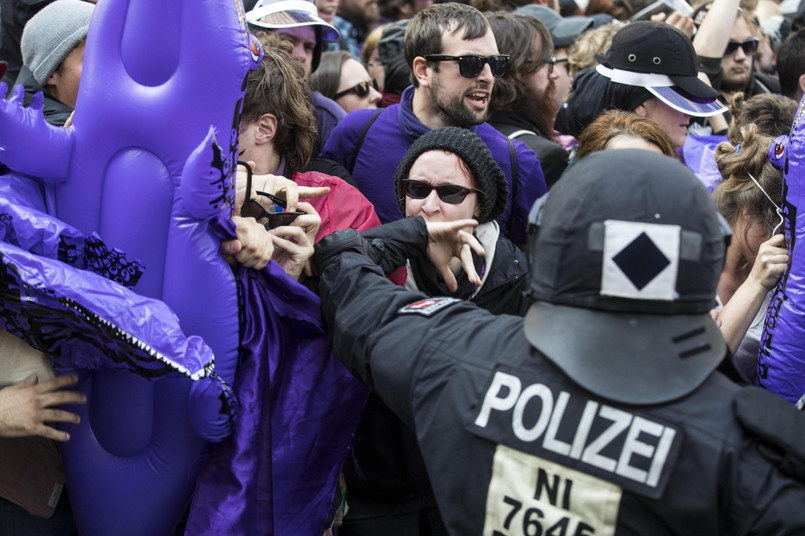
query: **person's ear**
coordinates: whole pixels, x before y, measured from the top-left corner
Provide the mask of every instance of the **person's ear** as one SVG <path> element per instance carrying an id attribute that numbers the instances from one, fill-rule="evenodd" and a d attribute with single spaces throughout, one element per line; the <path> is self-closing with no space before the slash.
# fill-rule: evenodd
<path id="1" fill-rule="evenodd" d="M 798 85 L 800 92 L 800 93 L 805 94 L 805 74 L 801 74 L 798 80 Z"/>
<path id="2" fill-rule="evenodd" d="M 275 136 L 277 131 L 277 119 L 275 115 L 270 113 L 265 113 L 258 120 L 258 130 L 256 140 L 259 143 L 271 142 Z"/>
<path id="3" fill-rule="evenodd" d="M 647 117 L 648 113 L 648 112 L 644 104 L 645 103 L 643 103 L 639 105 L 632 111 L 636 114 L 642 117 Z"/>
<path id="4" fill-rule="evenodd" d="M 415 77 L 421 86 L 429 87 L 431 67 L 428 61 L 423 56 L 417 56 L 413 62 L 412 70 Z"/>

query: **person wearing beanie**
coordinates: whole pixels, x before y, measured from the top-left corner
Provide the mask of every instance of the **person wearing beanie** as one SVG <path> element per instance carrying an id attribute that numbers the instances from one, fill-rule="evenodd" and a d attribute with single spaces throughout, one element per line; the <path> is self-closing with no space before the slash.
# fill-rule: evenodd
<path id="1" fill-rule="evenodd" d="M 527 258 L 513 243 L 503 236 L 495 219 L 506 206 L 508 188 L 502 171 L 481 139 L 469 130 L 455 127 L 445 127 L 425 133 L 413 143 L 398 166 L 395 177 L 395 190 L 399 208 L 406 218 L 363 232 L 373 258 L 387 274 L 401 265 L 407 267 L 406 289 L 423 291 L 428 296 L 451 296 L 455 299 L 468 300 L 495 314 L 524 314 L 529 304 L 523 292 L 527 279 Z M 376 395 L 370 395 L 366 409 L 356 432 L 354 455 L 358 471 L 351 462 L 344 465 L 349 507 L 340 533 L 344 536 L 383 534 L 387 536 L 428 535 L 447 535 L 446 530 L 439 513 L 415 436 L 383 403 Z M 484 249 L 484 256 L 473 253 L 473 262 L 480 279 L 480 287 L 470 281 L 456 258 L 450 267 L 458 289 L 453 292 L 429 259 L 417 251 L 428 239 L 428 224 L 474 219 L 480 224 L 471 231 Z"/>
<path id="2" fill-rule="evenodd" d="M 21 40 L 23 66 L 15 85 L 23 85 L 25 89 L 25 105 L 29 104 L 37 92 L 42 91 L 44 95 L 44 117 L 49 123 L 59 126 L 63 125 L 75 107 L 82 69 L 86 36 L 94 9 L 94 3 L 78 0 L 57 0 L 47 6 L 30 19 L 24 28 Z"/>

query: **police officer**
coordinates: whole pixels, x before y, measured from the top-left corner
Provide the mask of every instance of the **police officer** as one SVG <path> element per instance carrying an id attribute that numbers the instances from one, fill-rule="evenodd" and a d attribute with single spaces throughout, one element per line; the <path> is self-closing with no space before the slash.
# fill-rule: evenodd
<path id="1" fill-rule="evenodd" d="M 412 293 L 388 283 L 366 253 L 373 249 L 356 231 L 339 232 L 321 241 L 314 256 L 325 317 L 331 328 L 335 354 L 416 432 L 441 513 L 451 535 L 666 535 L 805 534 L 805 450 L 805 417 L 783 401 L 758 388 L 738 386 L 717 370 L 726 355 L 726 345 L 710 316 L 728 237 L 706 192 L 687 168 L 670 158 L 644 151 L 623 150 L 596 153 L 574 165 L 530 215 L 529 243 L 531 308 L 525 318 L 491 315 L 466 302 Z M 422 251 L 440 244 L 438 235 L 421 222 Z"/>

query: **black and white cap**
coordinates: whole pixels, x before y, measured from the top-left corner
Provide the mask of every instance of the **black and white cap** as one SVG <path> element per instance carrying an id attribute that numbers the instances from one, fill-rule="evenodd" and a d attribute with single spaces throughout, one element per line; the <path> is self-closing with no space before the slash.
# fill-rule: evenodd
<path id="1" fill-rule="evenodd" d="M 536 300 L 526 316 L 525 331 L 529 342 L 583 387 L 603 397 L 625 403 L 642 404 L 663 402 L 683 396 L 699 386 L 726 355 L 726 344 L 710 314 L 724 260 L 730 229 L 718 215 L 706 190 L 688 168 L 673 159 L 647 151 L 621 150 L 596 153 L 574 164 L 552 190 L 542 206 L 538 200 L 529 217 L 530 292 Z"/>
<path id="2" fill-rule="evenodd" d="M 690 39 L 680 31 L 669 24 L 646 21 L 629 23 L 617 32 L 607 53 L 598 57 L 600 65 L 595 68 L 602 75 L 617 83 L 645 88 L 670 107 L 692 116 L 707 117 L 725 112 L 727 108 L 717 100 L 719 93 L 698 78 L 698 59 Z"/>

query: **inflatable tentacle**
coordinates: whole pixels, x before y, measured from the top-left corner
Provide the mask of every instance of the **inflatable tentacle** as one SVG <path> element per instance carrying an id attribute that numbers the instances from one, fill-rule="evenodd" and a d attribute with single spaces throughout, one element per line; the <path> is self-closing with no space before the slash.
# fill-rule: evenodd
<path id="1" fill-rule="evenodd" d="M 12 169 L 21 173 L 37 177 L 47 181 L 59 183 L 65 179 L 69 169 L 73 144 L 73 128 L 54 127 L 45 121 L 43 113 L 43 97 L 41 93 L 36 94 L 30 106 L 24 108 L 23 103 L 24 90 L 23 86 L 16 86 L 8 99 L 0 99 L 0 162 Z M 5 95 L 8 87 L 0 82 L 0 94 Z M 47 149 L 47 158 L 42 158 L 42 152 Z"/>
<path id="2" fill-rule="evenodd" d="M 135 287 L 145 268 L 139 261 L 129 261 L 124 252 L 107 246 L 95 232 L 87 238 L 78 230 L 42 212 L 14 203 L 14 198 L 0 198 L 0 240 L 37 255 L 62 262 L 79 269 L 92 271 L 110 280 L 127 287 Z"/>
<path id="3" fill-rule="evenodd" d="M 784 172 L 782 210 L 786 243 L 790 259 L 788 266 L 776 288 L 767 312 L 758 358 L 758 384 L 795 404 L 805 392 L 805 246 L 799 245 L 805 238 L 805 210 L 799 210 L 805 207 L 805 117 L 805 99 L 802 100 L 789 134 L 777 138 L 769 148 L 769 159 Z"/>
<path id="4" fill-rule="evenodd" d="M 230 203 L 232 187 L 230 176 L 225 173 L 224 154 L 216 139 L 214 130 L 211 126 L 205 138 L 189 157 L 182 172 L 181 192 L 184 205 L 191 216 L 200 220 L 208 220 L 213 218 L 225 207 L 231 207 Z M 226 214 L 231 217 L 231 210 Z"/>

